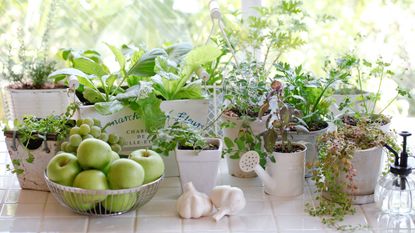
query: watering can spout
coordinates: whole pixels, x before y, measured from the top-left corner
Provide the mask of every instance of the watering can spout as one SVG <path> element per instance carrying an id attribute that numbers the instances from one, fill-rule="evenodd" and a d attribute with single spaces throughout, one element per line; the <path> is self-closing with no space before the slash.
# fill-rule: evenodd
<path id="1" fill-rule="evenodd" d="M 245 172 L 248 172 L 255 171 L 259 178 L 263 181 L 264 185 L 267 189 L 273 189 L 273 187 L 274 183 L 272 177 L 259 165 L 260 158 L 258 153 L 254 151 L 249 151 L 244 154 L 241 157 L 239 164 L 241 170 Z"/>
<path id="2" fill-rule="evenodd" d="M 258 168 L 255 169 L 255 171 L 260 179 L 261 179 L 264 184 L 264 185 L 267 189 L 272 190 L 274 189 L 274 185 L 275 183 L 272 178 L 262 167 L 258 165 Z"/>

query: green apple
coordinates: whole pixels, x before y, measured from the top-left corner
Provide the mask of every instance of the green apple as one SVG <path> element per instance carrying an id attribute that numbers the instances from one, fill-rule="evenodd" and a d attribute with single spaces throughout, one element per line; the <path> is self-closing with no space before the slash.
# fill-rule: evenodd
<path id="1" fill-rule="evenodd" d="M 105 175 L 102 171 L 98 170 L 87 170 L 80 172 L 75 178 L 73 182 L 73 187 L 90 190 L 105 190 L 109 189 L 108 183 Z M 106 197 L 106 195 L 96 195 L 74 194 L 75 198 L 77 198 L 77 201 L 84 203 L 98 202 L 103 201 Z"/>
<path id="2" fill-rule="evenodd" d="M 80 195 L 78 194 L 73 193 L 64 191 L 63 195 L 63 199 L 66 205 L 77 210 L 82 211 L 86 211 L 91 209 L 94 208 L 96 203 L 92 202 L 88 202 L 86 203 L 82 202 Z"/>
<path id="3" fill-rule="evenodd" d="M 156 152 L 151 150 L 145 149 L 141 149 L 134 151 L 130 154 L 129 158 L 135 161 L 141 165 L 144 169 L 145 175 L 144 180 L 144 184 L 151 182 L 157 179 L 164 173 L 164 169 L 165 169 L 164 163 L 160 155 Z"/>
<path id="4" fill-rule="evenodd" d="M 68 186 L 72 185 L 75 178 L 82 170 L 79 164 L 78 165 L 77 157 L 71 153 L 67 153 L 63 152 L 63 153 L 58 154 L 52 158 L 49 162 L 47 166 L 47 177 L 52 181 L 62 185 Z"/>
<path id="5" fill-rule="evenodd" d="M 103 169 L 103 171 L 105 174 L 109 174 L 108 173 L 110 166 L 112 163 L 113 162 L 118 159 L 120 159 L 120 158 L 119 154 L 113 151 L 111 153 L 111 160 L 109 164 Z"/>
<path id="6" fill-rule="evenodd" d="M 101 170 L 105 168 L 111 160 L 111 153 L 112 151 L 110 146 L 105 142 L 99 139 L 89 138 L 82 141 L 78 147 L 77 152 L 78 161 L 83 169 L 97 169 Z"/>
<path id="7" fill-rule="evenodd" d="M 144 178 L 144 170 L 142 166 L 132 160 L 128 159 L 118 159 L 111 164 L 108 172 L 107 176 L 111 189 L 125 189 L 130 188 L 137 187 L 143 184 Z"/>
<path id="8" fill-rule="evenodd" d="M 137 194 L 135 193 L 130 193 L 126 194 L 110 195 L 102 202 L 102 206 L 107 210 L 111 212 L 122 212 L 130 210 L 135 204 L 137 200 Z"/>

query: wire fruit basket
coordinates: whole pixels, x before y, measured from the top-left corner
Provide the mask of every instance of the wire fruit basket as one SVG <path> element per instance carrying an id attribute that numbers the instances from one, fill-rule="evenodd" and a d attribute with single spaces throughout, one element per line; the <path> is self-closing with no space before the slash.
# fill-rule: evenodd
<path id="1" fill-rule="evenodd" d="M 59 203 L 75 212 L 83 215 L 98 216 L 106 216 L 119 215 L 133 210 L 142 206 L 152 199 L 158 189 L 160 183 L 163 178 L 163 176 L 152 182 L 135 188 L 114 190 L 89 190 L 66 186 L 55 183 L 48 178 L 45 171 L 44 175 L 47 186 Z"/>

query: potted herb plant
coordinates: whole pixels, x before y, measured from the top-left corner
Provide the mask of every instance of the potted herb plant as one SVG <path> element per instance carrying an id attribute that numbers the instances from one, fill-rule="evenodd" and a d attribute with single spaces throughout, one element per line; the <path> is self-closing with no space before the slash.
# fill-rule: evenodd
<path id="1" fill-rule="evenodd" d="M 308 211 L 311 215 L 322 217 L 322 222 L 336 228 L 343 227 L 338 225 L 337 222 L 343 220 L 344 216 L 356 212 L 351 204 L 364 204 L 374 202 L 374 191 L 381 168 L 382 148 L 385 143 L 395 145 L 394 138 L 390 135 L 385 133 L 375 125 L 360 121 L 356 126 L 353 126 L 345 124 L 338 127 L 337 131 L 325 133 L 318 141 L 319 151 L 319 160 L 314 164 L 316 168 L 313 172 L 312 180 L 314 181 L 319 195 L 316 198 L 318 204 L 315 208 L 308 205 Z"/>
<path id="2" fill-rule="evenodd" d="M 70 100 L 73 95 L 63 83 L 55 83 L 47 77 L 55 68 L 55 62 L 48 59 L 49 47 L 49 39 L 56 6 L 56 1 L 50 1 L 50 9 L 48 13 L 44 31 L 40 41 L 41 47 L 33 51 L 27 48 L 24 40 L 25 34 L 23 29 L 19 29 L 18 36 L 19 48 L 15 50 L 10 44 L 7 60 L 3 62 L 2 79 L 8 82 L 7 90 L 10 95 L 10 102 L 12 117 L 21 121 L 24 115 L 29 113 L 41 118 L 52 114 L 59 115 L 65 113 L 66 109 L 70 102 Z"/>
<path id="3" fill-rule="evenodd" d="M 70 105 L 67 112 L 59 116 L 51 115 L 44 118 L 39 118 L 28 115 L 24 117 L 22 121 L 16 120 L 13 128 L 7 127 L 4 130 L 5 140 L 12 164 L 7 165 L 7 169 L 16 174 L 18 178 L 21 188 L 45 191 L 49 191 L 44 179 L 44 171 L 49 161 L 60 149 L 61 142 L 66 139 L 70 128 L 76 123 L 69 119 L 75 112 L 76 106 Z"/>
<path id="4" fill-rule="evenodd" d="M 183 191 L 185 186 L 188 182 L 192 182 L 196 189 L 207 194 L 215 187 L 216 183 L 223 145 L 222 140 L 218 138 L 207 138 L 203 137 L 203 131 L 194 127 L 194 126 L 185 122 L 175 122 L 167 127 L 160 129 L 156 133 L 151 136 L 153 150 L 167 156 L 169 155 L 171 151 L 175 151 L 177 161 L 180 175 L 180 179 Z"/>
<path id="5" fill-rule="evenodd" d="M 265 192 L 274 196 L 285 197 L 301 195 L 304 191 L 305 158 L 307 147 L 299 142 L 292 142 L 289 138 L 289 131 L 293 129 L 300 131 L 307 131 L 307 128 L 303 126 L 299 120 L 300 112 L 284 102 L 282 82 L 277 81 L 272 82 L 272 91 L 268 94 L 265 102 L 260 111 L 260 116 L 269 111 L 270 113 L 266 121 L 268 126 L 266 131 L 262 133 L 264 141 L 264 146 L 269 155 L 266 159 L 265 172 L 259 172 L 255 170 L 264 182 Z"/>
<path id="6" fill-rule="evenodd" d="M 381 93 L 382 87 L 387 79 L 393 79 L 394 73 L 390 68 L 391 64 L 386 62 L 380 58 L 379 58 L 374 62 L 364 59 L 358 58 L 357 56 L 348 54 L 341 61 L 347 65 L 340 65 L 348 68 L 352 77 L 355 77 L 356 86 L 359 91 L 359 96 L 353 100 L 352 98 L 346 98 L 344 102 L 340 104 L 341 106 L 340 111 L 344 108 L 350 109 L 350 112 L 345 112 L 339 116 L 344 123 L 356 126 L 358 121 L 365 121 L 379 126 L 383 131 L 387 132 L 390 128 L 391 118 L 383 114 L 388 107 L 389 107 L 400 97 L 406 97 L 411 98 L 411 97 L 408 91 L 402 88 L 397 87 L 395 96 L 387 102 L 384 106 L 379 108 L 378 103 L 381 98 Z M 365 90 L 365 85 L 371 80 L 377 82 L 376 91 L 372 93 Z"/>
<path id="7" fill-rule="evenodd" d="M 307 14 L 301 6 L 301 2 L 293 2 L 279 1 L 273 7 L 260 7 L 256 8 L 257 15 L 245 19 L 235 16 L 239 26 L 232 25 L 226 32 L 231 44 L 216 39 L 216 43 L 221 44 L 225 51 L 231 52 L 235 62 L 228 73 L 225 73 L 223 81 L 224 111 L 222 115 L 222 127 L 226 144 L 225 156 L 227 160 L 229 173 L 234 176 L 241 177 L 252 177 L 257 175 L 253 172 L 247 173 L 239 170 L 239 161 L 240 155 L 249 150 L 254 150 L 261 154 L 257 136 L 266 129 L 265 122 L 257 118 L 261 106 L 265 98 L 268 82 L 274 65 L 285 52 L 299 47 L 305 43 L 300 33 L 306 31 L 304 20 Z M 259 51 L 264 48 L 264 55 Z"/>
<path id="8" fill-rule="evenodd" d="M 303 70 L 302 66 L 292 67 L 286 63 L 279 63 L 275 65 L 277 73 L 276 74 L 276 78 L 283 80 L 285 86 L 284 91 L 284 101 L 302 113 L 301 120 L 308 130 L 300 132 L 292 129 L 289 133 L 290 137 L 295 141 L 304 141 L 307 145 L 306 163 L 311 163 L 317 159 L 317 147 L 316 142 L 318 137 L 324 133 L 329 129 L 329 125 L 327 121 L 329 117 L 329 110 L 331 103 L 332 86 L 338 81 L 347 77 L 347 73 L 330 71 L 326 76 L 319 78 Z"/>

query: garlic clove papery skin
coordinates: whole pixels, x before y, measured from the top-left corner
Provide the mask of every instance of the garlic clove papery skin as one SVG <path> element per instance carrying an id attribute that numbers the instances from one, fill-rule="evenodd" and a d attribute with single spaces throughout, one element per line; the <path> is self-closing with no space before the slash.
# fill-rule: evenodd
<path id="1" fill-rule="evenodd" d="M 197 191 L 191 182 L 190 182 L 185 185 L 183 194 L 178 198 L 176 205 L 178 213 L 181 217 L 186 219 L 193 218 L 199 218 L 205 216 L 209 216 L 212 211 L 213 206 L 208 196 L 205 194 Z"/>
<path id="2" fill-rule="evenodd" d="M 244 208 L 246 204 L 246 200 L 244 194 L 242 190 L 236 187 L 232 187 L 228 185 L 224 185 L 222 186 L 218 186 L 213 189 L 210 195 L 211 200 L 213 204 L 218 210 L 212 217 L 217 221 L 218 221 L 226 215 L 234 215 L 240 211 Z"/>

